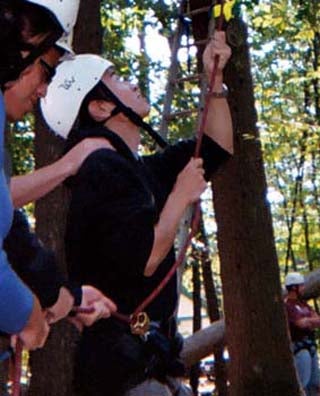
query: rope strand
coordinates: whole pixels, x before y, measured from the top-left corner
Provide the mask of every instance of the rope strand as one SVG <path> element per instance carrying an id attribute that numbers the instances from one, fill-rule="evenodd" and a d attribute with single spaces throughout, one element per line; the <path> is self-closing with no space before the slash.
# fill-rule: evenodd
<path id="1" fill-rule="evenodd" d="M 12 396 L 20 396 L 21 392 L 21 384 L 22 364 L 22 358 L 23 346 L 22 341 L 18 338 L 15 350 L 14 359 L 14 370 L 12 382 Z"/>

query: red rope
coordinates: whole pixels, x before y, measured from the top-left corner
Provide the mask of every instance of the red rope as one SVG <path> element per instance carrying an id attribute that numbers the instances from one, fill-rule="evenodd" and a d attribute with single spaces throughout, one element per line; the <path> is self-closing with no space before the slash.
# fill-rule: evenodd
<path id="1" fill-rule="evenodd" d="M 198 229 L 201 213 L 200 199 L 194 205 L 194 210 L 191 225 L 191 229 L 181 249 L 176 261 L 165 277 L 151 294 L 138 306 L 134 312 L 134 316 L 141 312 L 157 297 L 173 276 L 175 272 L 185 259 L 186 253 L 191 241 Z M 211 75 L 208 91 L 205 100 L 205 104 L 198 131 L 197 132 L 197 142 L 195 150 L 194 157 L 199 157 L 204 131 L 207 121 L 209 108 L 210 94 L 213 89 L 217 73 L 219 60 L 219 55 L 216 55 L 214 61 L 214 66 Z M 221 0 L 221 12 L 218 23 L 217 31 L 221 31 L 222 29 L 224 18 L 223 12 L 225 0 Z"/>
<path id="2" fill-rule="evenodd" d="M 22 363 L 22 358 L 23 346 L 22 341 L 18 338 L 16 345 L 14 357 L 13 356 L 14 362 L 14 370 L 12 382 L 12 396 L 20 396 L 21 386 Z"/>
<path id="3" fill-rule="evenodd" d="M 94 307 L 80 308 L 82 307 L 76 307 L 71 311 L 74 312 L 76 314 L 90 314 L 94 312 L 95 311 Z M 120 320 L 129 324 L 130 324 L 130 320 L 129 316 L 122 314 L 118 312 L 115 312 L 111 314 L 113 316 Z"/>

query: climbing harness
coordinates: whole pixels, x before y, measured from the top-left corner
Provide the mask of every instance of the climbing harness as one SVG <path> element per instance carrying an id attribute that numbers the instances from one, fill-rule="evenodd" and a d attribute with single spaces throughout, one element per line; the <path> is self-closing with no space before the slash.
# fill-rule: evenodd
<path id="1" fill-rule="evenodd" d="M 310 338 L 308 338 L 303 340 L 294 342 L 293 345 L 293 353 L 294 355 L 298 354 L 301 350 L 308 350 L 309 354 L 310 352 L 311 357 L 313 357 L 317 351 L 317 346 L 316 341 Z"/>
<path id="2" fill-rule="evenodd" d="M 131 333 L 135 335 L 138 335 L 143 336 L 149 331 L 150 327 L 150 320 L 148 316 L 145 312 L 140 312 L 130 317 L 130 325 Z"/>

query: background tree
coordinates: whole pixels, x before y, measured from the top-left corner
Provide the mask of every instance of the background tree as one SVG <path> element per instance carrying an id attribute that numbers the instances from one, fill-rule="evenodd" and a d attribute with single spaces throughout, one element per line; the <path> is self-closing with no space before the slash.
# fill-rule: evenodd
<path id="1" fill-rule="evenodd" d="M 260 141 L 256 125 L 257 120 L 255 111 L 246 30 L 242 22 L 236 19 L 233 23 L 233 37 L 238 39 L 232 43 L 233 53 L 232 60 L 227 70 L 226 81 L 231 89 L 230 102 L 233 117 L 235 134 L 235 155 L 214 179 L 213 184 L 214 201 L 218 228 L 218 245 L 220 254 L 225 316 L 227 328 L 227 343 L 231 359 L 229 371 L 230 389 L 230 396 L 253 395 L 300 395 L 290 350 L 285 316 L 283 307 L 277 259 L 274 241 L 270 209 L 266 199 L 266 185 Z"/>
<path id="2" fill-rule="evenodd" d="M 283 272 L 293 269 L 308 271 L 318 267 L 320 262 L 319 244 L 320 240 L 319 201 L 319 140 L 320 136 L 319 77 L 320 33 L 320 3 L 314 0 L 304 2 L 298 1 L 274 0 L 264 2 L 257 8 L 252 16 L 251 25 L 255 32 L 252 39 L 253 55 L 253 71 L 256 83 L 255 88 L 263 148 L 274 220 L 276 239 L 280 265 L 285 267 Z"/>

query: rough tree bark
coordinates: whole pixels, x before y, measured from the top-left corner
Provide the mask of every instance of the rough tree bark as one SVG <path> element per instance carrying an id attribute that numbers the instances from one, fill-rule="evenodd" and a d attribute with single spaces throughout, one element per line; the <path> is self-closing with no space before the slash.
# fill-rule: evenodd
<path id="1" fill-rule="evenodd" d="M 292 396 L 301 395 L 289 345 L 289 341 L 285 315 L 283 307 L 278 264 L 276 255 L 270 210 L 266 198 L 266 184 L 260 143 L 257 129 L 248 49 L 246 27 L 238 19 L 232 22 L 233 30 L 228 32 L 233 46 L 233 56 L 226 73 L 226 80 L 231 91 L 230 100 L 234 123 L 235 137 L 235 155 L 214 179 L 214 200 L 216 217 L 218 225 L 218 243 L 221 262 L 225 316 L 227 328 L 227 341 L 231 359 L 229 375 L 231 396 Z"/>
<path id="2" fill-rule="evenodd" d="M 65 320 L 51 327 L 51 333 L 47 342 L 44 348 L 31 354 L 30 362 L 32 373 L 32 378 L 28 394 L 31 396 L 43 396 L 72 395 L 71 381 L 72 363 L 72 349 L 70 348 L 74 333 L 73 329 Z M 64 221 L 66 213 L 67 201 L 66 191 L 60 187 L 53 192 L 47 195 L 47 197 L 38 201 L 36 206 L 35 215 L 37 220 L 36 229 L 37 234 L 45 245 L 53 249 L 56 254 L 57 260 L 61 268 L 64 268 L 63 238 L 64 232 Z M 49 134 L 39 117 L 36 123 L 37 132 L 36 143 L 36 166 L 40 167 L 52 162 L 60 156 L 63 144 L 59 138 Z"/>

